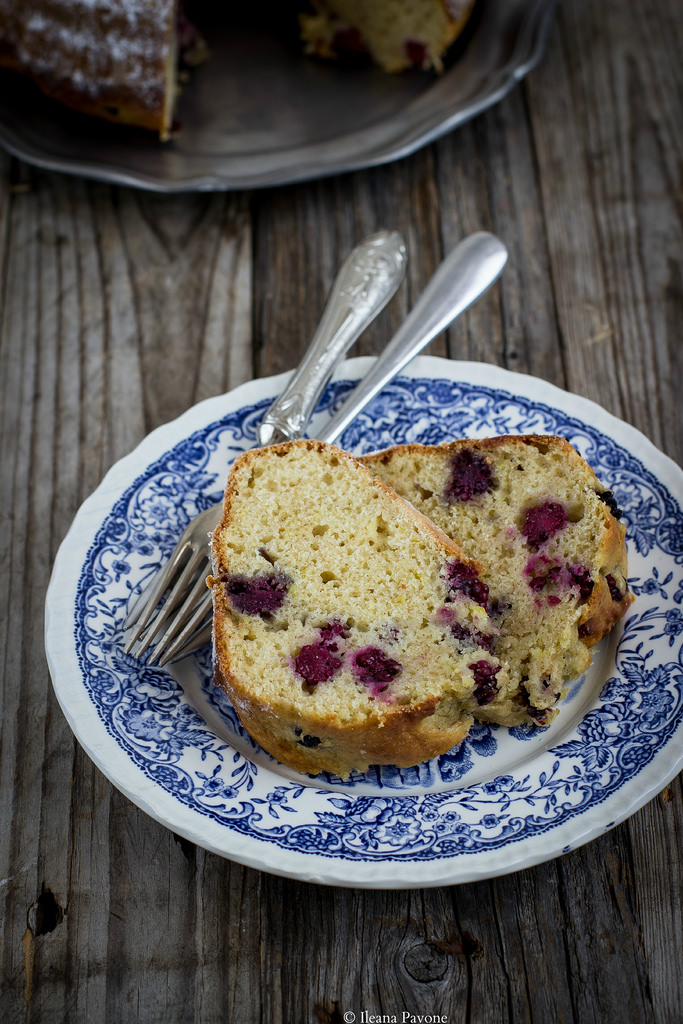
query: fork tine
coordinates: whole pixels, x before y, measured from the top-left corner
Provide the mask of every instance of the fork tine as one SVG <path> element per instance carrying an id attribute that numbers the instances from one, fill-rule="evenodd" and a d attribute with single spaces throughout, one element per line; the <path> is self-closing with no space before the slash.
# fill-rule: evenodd
<path id="1" fill-rule="evenodd" d="M 208 540 L 220 517 L 222 507 L 219 503 L 209 507 L 188 523 L 169 559 L 159 570 L 153 579 L 134 601 L 123 624 L 123 634 L 129 634 L 124 647 L 125 653 L 132 653 L 135 647 L 137 657 L 146 650 L 182 596 L 183 589 L 191 583 L 204 558 L 209 559 Z"/>
<path id="2" fill-rule="evenodd" d="M 212 619 L 208 618 L 206 625 L 180 646 L 173 645 L 173 652 L 167 652 L 159 662 L 159 667 L 163 667 L 170 663 L 176 662 L 205 646 L 212 640 Z"/>
<path id="3" fill-rule="evenodd" d="M 162 595 L 191 547 L 190 541 L 185 541 L 181 538 L 170 559 L 157 573 L 148 587 L 143 590 L 131 608 L 123 624 L 123 629 L 126 630 L 136 622 L 138 629 L 135 639 L 142 632 L 157 606 Z"/>
<path id="4" fill-rule="evenodd" d="M 124 624 L 124 630 L 146 616 L 145 622 L 149 620 L 158 603 L 160 598 L 175 575 L 187 554 L 199 549 L 203 551 L 208 544 L 208 538 L 220 519 L 222 505 L 219 503 L 209 507 L 188 522 L 167 562 L 160 568 L 150 584 L 140 594 L 129 611 Z"/>
<path id="5" fill-rule="evenodd" d="M 173 584 L 164 601 L 153 618 L 148 617 L 148 622 L 137 628 L 127 646 L 131 647 L 136 641 L 139 645 L 137 652 L 138 656 L 146 651 L 153 641 L 159 634 L 170 616 L 177 614 L 179 609 L 184 608 L 188 588 L 192 583 L 199 572 L 202 584 L 208 571 L 208 561 L 207 552 L 201 548 L 192 547 L 189 552 L 189 557 Z M 202 567 L 206 568 L 202 574 Z"/>
<path id="6" fill-rule="evenodd" d="M 194 597 L 195 605 L 192 613 L 183 626 L 182 630 L 174 638 L 171 630 L 155 648 L 152 657 L 161 667 L 186 655 L 200 646 L 199 639 L 204 637 L 204 643 L 211 639 L 212 615 L 212 600 L 211 593 L 207 590 L 205 594 L 198 599 Z M 192 595 L 187 599 L 188 611 L 190 610 Z"/>
<path id="7" fill-rule="evenodd" d="M 151 656 L 151 662 L 162 664 L 160 659 L 164 656 L 164 663 L 188 640 L 205 619 L 211 605 L 211 596 L 205 581 L 205 575 L 201 574 L 192 587 L 186 594 L 183 602 L 176 610 L 172 619 L 166 631 L 156 644 Z"/>

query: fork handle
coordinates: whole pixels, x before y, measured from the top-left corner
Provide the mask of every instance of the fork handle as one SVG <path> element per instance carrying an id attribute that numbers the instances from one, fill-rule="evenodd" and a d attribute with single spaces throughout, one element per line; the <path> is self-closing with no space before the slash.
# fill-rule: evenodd
<path id="1" fill-rule="evenodd" d="M 343 356 L 394 295 L 404 276 L 406 263 L 406 251 L 402 237 L 397 231 L 383 231 L 368 237 L 352 251 L 341 267 L 331 291 L 319 325 L 304 358 L 285 389 L 267 411 L 258 429 L 258 442 L 262 446 L 302 436 L 307 424 L 332 373 Z"/>
<path id="2" fill-rule="evenodd" d="M 497 237 L 487 232 L 476 232 L 460 242 L 442 262 L 406 319 L 368 373 L 335 415 L 316 435 L 318 439 L 327 442 L 334 442 L 369 403 L 427 344 L 450 325 L 454 319 L 470 307 L 499 277 L 507 260 L 507 249 Z"/>

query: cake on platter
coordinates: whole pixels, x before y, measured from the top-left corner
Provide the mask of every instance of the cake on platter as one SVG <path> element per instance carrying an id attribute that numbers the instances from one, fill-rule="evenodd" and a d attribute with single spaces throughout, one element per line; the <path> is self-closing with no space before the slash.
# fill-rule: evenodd
<path id="1" fill-rule="evenodd" d="M 211 58 L 210 46 L 199 27 L 209 11 L 208 25 L 215 21 L 217 11 L 203 0 L 61 0 L 0 0 L 0 67 L 27 77 L 49 98 L 85 115 L 147 130 L 167 142 L 177 128 L 175 117 L 179 94 L 198 65 Z M 267 0 L 260 6 L 260 25 L 279 35 L 294 35 L 301 57 L 332 58 L 361 52 L 386 72 L 411 68 L 440 70 L 447 50 L 462 32 L 473 8 L 473 0 L 370 0 L 364 3 L 315 3 Z M 240 10 L 219 12 L 229 26 L 240 24 Z"/>

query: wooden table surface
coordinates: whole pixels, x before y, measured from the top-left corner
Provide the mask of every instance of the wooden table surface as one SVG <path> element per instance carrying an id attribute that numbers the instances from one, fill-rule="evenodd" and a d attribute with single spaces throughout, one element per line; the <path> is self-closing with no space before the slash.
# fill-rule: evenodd
<path id="1" fill-rule="evenodd" d="M 371 1015 L 437 1014 L 451 1022 L 680 1022 L 683 1018 L 681 885 L 683 808 L 680 776 L 631 818 L 581 849 L 507 877 L 450 887 L 377 891 L 317 886 L 247 869 L 195 847 L 154 821 L 108 783 L 75 741 L 52 692 L 43 646 L 43 605 L 54 556 L 78 508 L 110 466 L 152 430 L 206 397 L 296 365 L 315 325 L 337 266 L 356 241 L 379 228 L 396 228 L 405 235 L 410 258 L 407 283 L 355 352 L 374 355 L 395 330 L 443 256 L 465 235 L 481 228 L 494 231 L 509 245 L 510 262 L 500 283 L 429 351 L 530 373 L 595 401 L 640 430 L 673 459 L 681 462 L 682 187 L 683 7 L 678 0 L 575 2 L 559 7 L 543 62 L 502 102 L 461 129 L 398 163 L 321 181 L 261 191 L 167 197 L 38 170 L 0 153 L 0 280 L 2 716 L 0 724 L 0 1017 L 7 1022 L 239 1022 L 339 1024 L 348 1012 Z"/>

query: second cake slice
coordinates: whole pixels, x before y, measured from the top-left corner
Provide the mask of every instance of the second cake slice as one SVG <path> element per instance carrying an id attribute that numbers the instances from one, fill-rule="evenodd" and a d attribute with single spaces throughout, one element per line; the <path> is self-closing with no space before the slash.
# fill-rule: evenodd
<path id="1" fill-rule="evenodd" d="M 489 610 L 500 631 L 493 650 L 509 668 L 509 686 L 499 687 L 488 703 L 476 709 L 477 718 L 508 726 L 532 722 L 541 725 L 550 724 L 566 685 L 591 665 L 590 650 L 626 612 L 633 599 L 628 590 L 625 529 L 611 492 L 602 485 L 591 468 L 566 439 L 552 435 L 524 435 L 455 441 L 435 446 L 403 445 L 364 458 L 364 463 L 450 536 L 455 537 L 469 555 L 480 561 L 482 579 L 490 589 Z"/>

